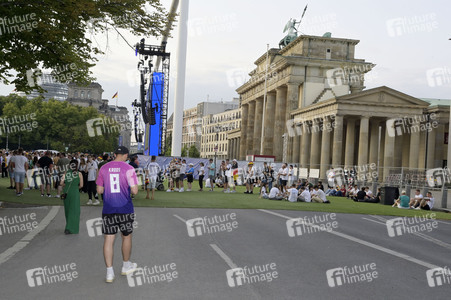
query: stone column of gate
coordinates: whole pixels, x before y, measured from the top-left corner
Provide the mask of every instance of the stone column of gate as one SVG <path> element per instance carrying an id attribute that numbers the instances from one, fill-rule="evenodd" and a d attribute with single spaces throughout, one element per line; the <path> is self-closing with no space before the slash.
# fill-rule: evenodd
<path id="1" fill-rule="evenodd" d="M 278 87 L 276 90 L 275 116 L 274 129 L 274 140 L 273 142 L 274 146 L 273 151 L 273 155 L 276 156 L 276 161 L 282 161 L 283 155 L 283 139 L 282 135 L 286 132 L 285 112 L 286 114 L 287 91 L 286 87 Z"/>
<path id="2" fill-rule="evenodd" d="M 385 162 L 384 160 L 385 156 L 385 138 L 386 126 L 386 122 L 383 122 L 380 124 L 381 128 L 381 137 L 379 146 L 378 150 L 379 152 L 379 156 L 378 175 L 378 182 L 383 182 L 383 173 Z"/>
<path id="3" fill-rule="evenodd" d="M 311 140 L 310 125 L 307 120 L 302 123 L 302 127 L 301 146 L 302 146 L 301 151 L 300 157 L 301 165 L 304 168 L 308 168 L 310 165 L 310 150 Z"/>
<path id="4" fill-rule="evenodd" d="M 437 167 L 443 167 L 444 149 L 444 138 L 445 126 L 442 122 L 437 125 L 436 131 L 435 148 L 435 160 L 434 165 Z"/>
<path id="5" fill-rule="evenodd" d="M 354 163 L 355 143 L 355 120 L 353 119 L 348 119 L 347 121 L 346 132 L 345 153 L 345 159 L 344 166 L 349 169 L 353 167 Z"/>
<path id="6" fill-rule="evenodd" d="M 249 109 L 247 127 L 247 142 L 246 140 L 247 146 L 247 151 L 246 155 L 255 154 L 254 152 L 253 154 L 253 145 L 254 139 L 253 141 L 254 133 L 255 113 L 256 101 L 254 100 L 250 102 L 249 103 Z"/>
<path id="7" fill-rule="evenodd" d="M 253 154 L 259 155 L 260 154 L 261 142 L 262 126 L 263 106 L 263 98 L 259 98 L 254 102 L 256 102 L 255 109 L 255 120 L 254 124 L 253 143 Z"/>
<path id="8" fill-rule="evenodd" d="M 276 97 L 276 92 L 268 92 L 267 95 L 266 105 L 265 112 L 264 136 L 263 145 L 263 155 L 273 155 L 273 150 L 275 147 L 273 142 L 274 140 L 274 130 L 275 124 L 274 124 Z"/>
<path id="9" fill-rule="evenodd" d="M 241 123 L 241 132 L 240 145 L 239 160 L 244 160 L 246 159 L 247 139 L 247 124 L 248 120 L 249 106 L 248 104 L 244 104 L 241 108 L 241 114 L 242 118 Z"/>
<path id="10" fill-rule="evenodd" d="M 335 115 L 335 126 L 333 136 L 333 140 L 332 161 L 332 167 L 341 167 L 342 163 L 343 130 L 343 116 L 339 115 Z"/>
<path id="11" fill-rule="evenodd" d="M 377 171 L 377 169 L 372 169 L 376 167 L 377 167 L 378 160 L 379 146 L 379 121 L 377 120 L 373 120 L 372 118 L 371 123 L 370 135 L 369 156 L 369 161 L 370 167 L 369 172 L 370 172 L 372 176 L 371 181 L 376 181 L 376 177 L 374 176 L 378 176 Z"/>
<path id="12" fill-rule="evenodd" d="M 326 172 L 330 167 L 330 163 L 331 159 L 330 154 L 330 150 L 331 146 L 330 141 L 330 135 L 331 122 L 329 117 L 324 117 L 323 120 L 323 127 L 322 136 L 321 149 L 320 172 L 320 178 L 325 184 L 327 181 L 327 176 Z"/>
<path id="13" fill-rule="evenodd" d="M 427 164 L 426 169 L 431 169 L 437 167 L 435 164 L 435 156 L 437 128 L 431 127 L 432 128 L 431 132 L 428 133 L 427 152 Z"/>
<path id="14" fill-rule="evenodd" d="M 228 158 L 233 157 L 233 139 L 230 139 L 228 142 L 227 156 Z"/>
<path id="15" fill-rule="evenodd" d="M 298 108 L 299 96 L 299 83 L 287 83 L 287 101 L 285 115 L 285 125 L 288 120 L 292 119 L 291 113 Z M 293 148 L 295 141 L 294 137 L 288 136 L 287 151 L 287 163 L 294 163 L 295 159 Z M 287 126 L 285 126 L 284 132 L 287 132 Z"/>
<path id="16" fill-rule="evenodd" d="M 300 145 L 301 135 L 299 135 L 299 131 L 300 129 L 298 124 L 293 125 L 295 126 L 294 132 L 295 136 L 291 138 L 293 139 L 292 153 L 292 162 L 298 165 L 299 165 L 300 161 Z"/>
<path id="17" fill-rule="evenodd" d="M 359 172 L 361 176 L 359 176 L 359 179 L 363 181 L 367 179 L 366 176 L 366 171 L 368 163 L 369 129 L 369 116 L 362 116 L 360 120 L 359 146 L 358 159 L 359 170 L 363 170 Z"/>
<path id="18" fill-rule="evenodd" d="M 321 139 L 320 120 L 316 118 L 312 121 L 311 134 L 311 143 L 310 164 L 310 168 L 317 169 L 319 169 L 320 165 L 321 147 Z"/>
<path id="19" fill-rule="evenodd" d="M 411 127 L 410 134 L 410 143 L 409 162 L 409 169 L 418 169 L 419 156 L 420 140 L 420 124 L 417 119 L 413 119 L 413 121 L 411 124 L 410 129 Z"/>
<path id="20" fill-rule="evenodd" d="M 296 126 L 296 134 L 299 138 L 299 141 L 297 145 L 298 149 L 299 149 L 298 154 L 297 160 L 298 160 L 300 166 L 302 159 L 302 144 L 303 132 L 303 128 L 302 123 L 297 123 Z"/>
<path id="21" fill-rule="evenodd" d="M 237 156 L 234 157 L 235 160 L 237 157 L 240 150 L 240 138 L 238 138 L 240 137 L 236 138 L 235 151 L 236 154 L 237 152 Z"/>
<path id="22" fill-rule="evenodd" d="M 389 126 L 385 126 L 385 130 L 384 134 L 385 134 L 384 156 L 384 165 L 383 176 L 382 181 L 385 182 L 390 173 L 391 167 L 392 169 L 394 165 L 394 161 L 395 139 L 395 135 L 392 128 L 386 128 Z"/>

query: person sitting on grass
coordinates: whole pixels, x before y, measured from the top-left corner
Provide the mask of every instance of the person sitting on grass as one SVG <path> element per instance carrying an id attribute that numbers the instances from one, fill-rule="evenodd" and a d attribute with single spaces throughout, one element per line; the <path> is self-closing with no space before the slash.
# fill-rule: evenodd
<path id="1" fill-rule="evenodd" d="M 366 196 L 365 187 L 362 187 L 357 193 L 355 197 L 352 199 L 356 202 L 364 202 Z"/>
<path id="2" fill-rule="evenodd" d="M 393 205 L 393 207 L 397 207 L 403 209 L 408 209 L 411 207 L 409 206 L 410 198 L 406 195 L 406 191 L 403 190 L 400 197 L 395 202 Z"/>
<path id="3" fill-rule="evenodd" d="M 278 184 L 274 184 L 271 190 L 270 191 L 269 196 L 268 194 L 265 198 L 264 196 L 263 198 L 271 200 L 282 200 L 283 198 L 283 196 L 279 189 Z"/>
<path id="4" fill-rule="evenodd" d="M 409 205 L 411 208 L 415 208 L 419 206 L 423 199 L 424 198 L 419 189 L 418 188 L 415 192 L 414 198 L 411 199 Z"/>
<path id="5" fill-rule="evenodd" d="M 325 193 L 327 197 L 328 196 L 331 195 L 332 197 L 332 194 L 334 191 L 333 187 L 329 186 L 328 187 Z"/>
<path id="6" fill-rule="evenodd" d="M 415 209 L 420 210 L 418 209 L 427 210 L 432 210 L 432 207 L 433 209 L 435 199 L 433 197 L 431 192 L 427 192 L 426 197 L 422 199 L 420 203 L 419 202 L 415 208 Z"/>
<path id="7" fill-rule="evenodd" d="M 261 189 L 260 190 L 260 194 L 259 198 L 262 198 L 266 199 L 268 198 L 267 189 L 267 183 L 262 183 Z"/>
<path id="8" fill-rule="evenodd" d="M 322 203 L 330 203 L 330 201 L 328 201 L 324 192 L 325 191 L 320 190 L 318 186 L 314 186 L 315 194 L 312 198 L 311 198 L 313 202 Z"/>
<path id="9" fill-rule="evenodd" d="M 298 200 L 298 190 L 296 188 L 296 184 L 292 184 L 290 188 L 287 190 L 286 195 L 288 201 L 291 202 L 297 202 Z"/>
<path id="10" fill-rule="evenodd" d="M 215 183 L 217 187 L 222 188 L 224 187 L 223 180 L 222 181 L 222 176 L 220 176 L 219 172 L 216 177 Z"/>
<path id="11" fill-rule="evenodd" d="M 355 199 L 359 190 L 357 185 L 353 185 L 355 186 L 351 186 L 350 190 L 348 191 L 347 198 Z"/>
<path id="12" fill-rule="evenodd" d="M 301 190 L 301 193 L 299 197 L 298 196 L 298 201 L 301 202 L 311 202 L 311 195 L 309 191 L 305 187 L 301 187 L 300 192 Z"/>

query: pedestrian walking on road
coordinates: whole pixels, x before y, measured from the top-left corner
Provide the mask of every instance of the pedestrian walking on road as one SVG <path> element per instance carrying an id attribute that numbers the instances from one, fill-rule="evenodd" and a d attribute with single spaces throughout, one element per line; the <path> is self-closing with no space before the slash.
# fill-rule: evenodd
<path id="1" fill-rule="evenodd" d="M 104 235 L 104 245 L 103 250 L 105 263 L 107 268 L 106 278 L 106 282 L 110 283 L 113 282 L 115 277 L 113 267 L 113 247 L 116 233 L 121 230 L 122 240 L 122 249 L 123 263 L 121 275 L 126 275 L 130 274 L 136 270 L 138 264 L 130 262 L 132 243 L 133 224 L 135 219 L 134 208 L 130 194 L 138 195 L 138 181 L 135 170 L 133 167 L 126 163 L 128 158 L 129 150 L 123 146 L 119 146 L 115 152 L 116 156 L 114 161 L 108 163 L 103 166 L 100 171 L 96 182 L 97 186 L 97 192 L 104 195 L 102 218 L 103 222 L 102 231 Z"/>
<path id="2" fill-rule="evenodd" d="M 69 164 L 69 168 L 62 176 L 60 182 L 60 186 L 63 187 L 63 191 L 62 196 L 64 203 L 65 216 L 66 220 L 65 234 L 79 234 L 80 210 L 80 190 L 83 186 L 83 178 L 82 174 L 78 170 L 78 161 L 74 158 Z"/>

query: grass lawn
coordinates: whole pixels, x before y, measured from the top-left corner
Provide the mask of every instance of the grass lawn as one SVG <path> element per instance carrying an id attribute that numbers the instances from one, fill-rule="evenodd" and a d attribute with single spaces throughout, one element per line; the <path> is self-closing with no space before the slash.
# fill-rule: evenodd
<path id="1" fill-rule="evenodd" d="M 147 193 L 141 189 L 133 201 L 135 206 L 150 207 L 205 208 L 246 209 L 291 210 L 363 214 L 398 216 L 419 216 L 427 214 L 427 211 L 409 210 L 403 210 L 380 204 L 364 203 L 360 203 L 341 197 L 328 197 L 332 204 L 308 203 L 291 203 L 287 201 L 276 201 L 263 199 L 259 199 L 258 194 L 259 189 L 255 189 L 253 195 L 244 194 L 244 187 L 238 187 L 236 194 L 227 194 L 221 193 L 222 189 L 217 189 L 213 192 L 198 192 L 198 182 L 193 182 L 194 191 L 181 193 L 174 192 L 170 193 L 155 191 L 155 200 L 145 199 Z M 9 186 L 9 179 L 5 178 L 0 178 L 0 201 L 27 204 L 51 206 L 56 205 L 62 205 L 62 201 L 58 198 L 53 198 L 41 197 L 39 190 L 25 191 L 23 196 L 17 197 L 14 190 L 5 189 Z M 437 219 L 447 219 L 451 220 L 451 214 L 442 212 L 435 212 Z M 82 205 L 86 205 L 88 198 L 87 194 L 81 194 L 81 201 Z M 56 191 L 52 191 L 52 195 L 56 195 Z"/>

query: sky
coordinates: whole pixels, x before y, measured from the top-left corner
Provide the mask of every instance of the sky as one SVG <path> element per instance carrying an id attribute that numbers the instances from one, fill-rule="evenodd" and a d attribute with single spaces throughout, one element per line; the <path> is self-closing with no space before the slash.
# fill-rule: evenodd
<path id="1" fill-rule="evenodd" d="M 308 4 L 308 8 L 299 28 L 300 34 L 321 35 L 331 31 L 332 37 L 356 39 L 361 41 L 356 47 L 355 57 L 376 64 L 375 68 L 366 75 L 366 89 L 385 85 L 417 98 L 432 98 L 451 99 L 451 33 L 450 2 L 443 0 L 421 1 L 417 0 L 409 1 L 402 0 L 388 1 L 349 0 L 343 1 L 317 0 Z M 285 36 L 283 30 L 290 17 L 299 20 L 307 2 L 290 0 L 226 0 L 190 0 L 185 104 L 185 108 L 190 108 L 203 101 L 229 101 L 238 96 L 235 91 L 254 67 L 254 61 L 266 52 L 267 43 L 272 48 L 277 48 L 280 40 Z M 118 91 L 118 104 L 132 110 L 131 102 L 139 96 L 139 80 L 137 70 L 138 58 L 121 37 L 111 31 L 108 44 L 105 36 L 96 36 L 96 43 L 106 50 L 106 54 L 98 57 L 99 61 L 93 69 L 94 76 L 104 89 L 103 99 L 110 99 L 110 104 L 116 104 L 112 97 Z M 173 112 L 176 69 L 178 28 L 176 26 L 166 48 L 171 54 L 171 71 L 169 105 L 169 115 Z M 132 46 L 142 38 L 133 36 L 125 31 L 120 31 Z M 7 95 L 13 90 L 14 86 L 0 85 L 0 95 Z M 159 45 L 159 39 L 146 39 L 147 44 Z M 172 0 L 161 0 L 168 11 Z"/>

